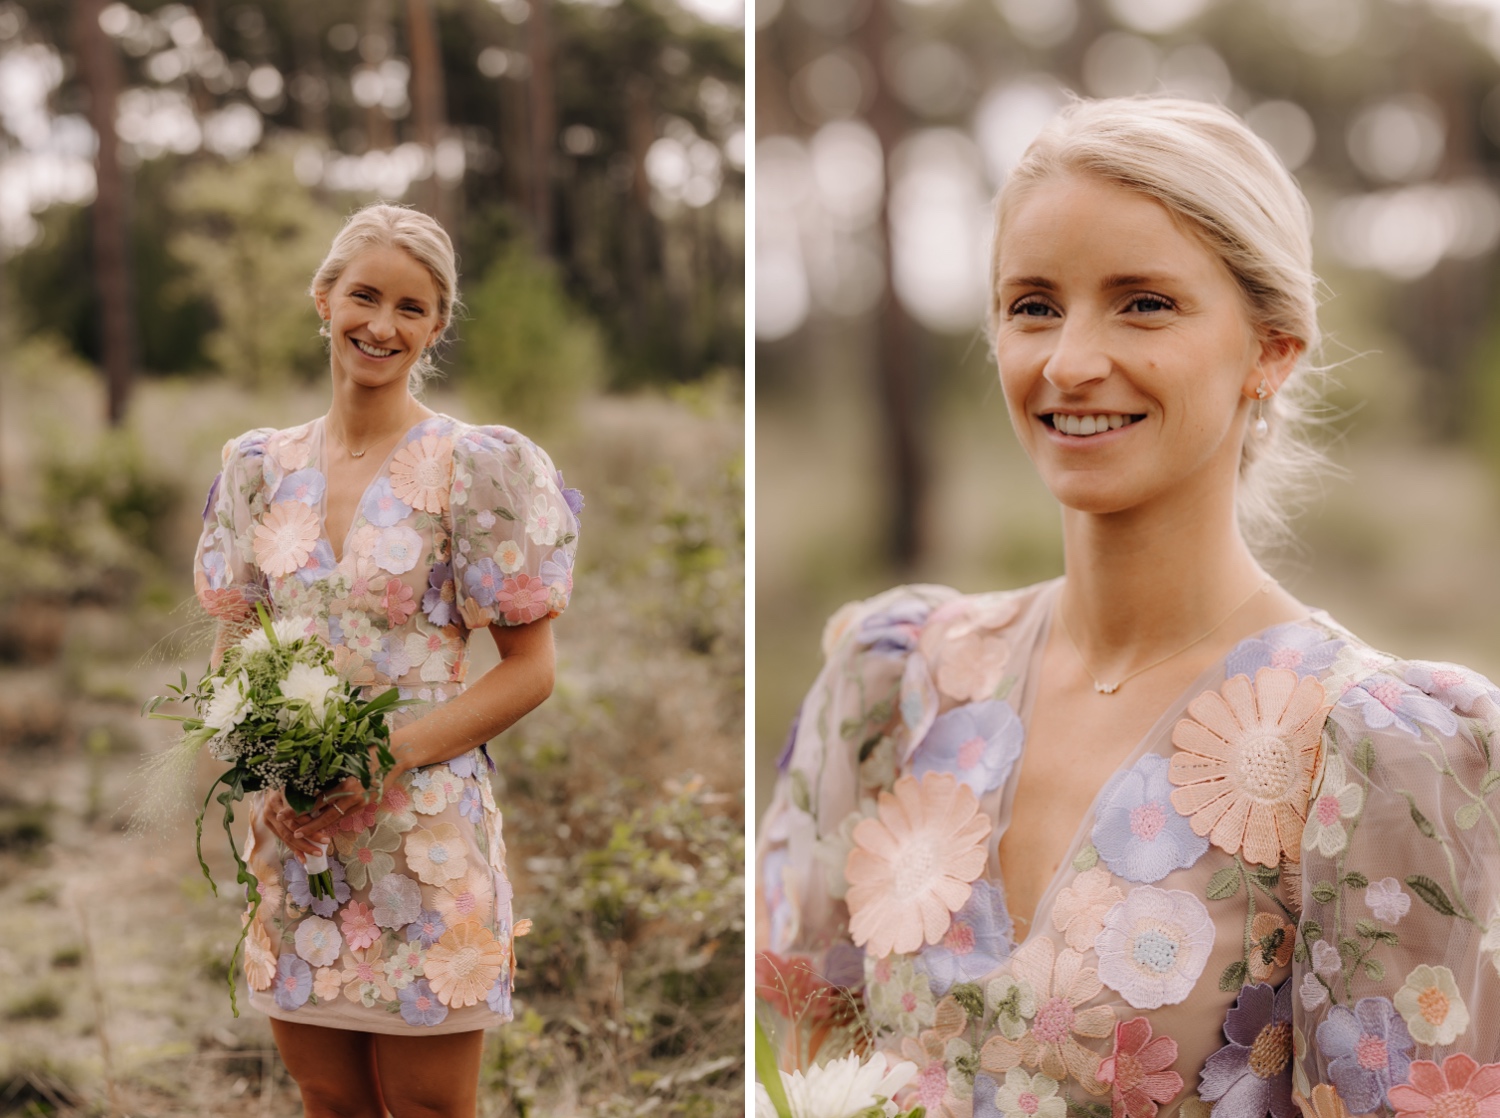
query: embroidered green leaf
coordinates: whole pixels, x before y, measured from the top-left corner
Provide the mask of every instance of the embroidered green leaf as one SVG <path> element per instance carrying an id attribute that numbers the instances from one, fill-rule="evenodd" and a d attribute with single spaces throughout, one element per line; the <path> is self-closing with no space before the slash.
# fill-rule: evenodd
<path id="1" fill-rule="evenodd" d="M 1099 1103 L 1084 1103 L 1069 1099 L 1067 1103 L 1067 1113 L 1076 1118 L 1110 1118 L 1111 1110 L 1107 1104 Z"/>
<path id="2" fill-rule="evenodd" d="M 1017 680 L 1015 675 L 1004 677 L 994 692 L 994 699 L 1001 701 L 1006 700 L 1014 687 Z"/>
<path id="3" fill-rule="evenodd" d="M 810 791 L 805 773 L 799 770 L 793 770 L 791 776 L 792 798 L 794 804 L 799 810 L 810 814 Z"/>
<path id="4" fill-rule="evenodd" d="M 1310 953 L 1305 943 L 1300 942 L 1294 947 L 1293 957 L 1296 962 L 1305 963 L 1310 961 Z"/>
<path id="5" fill-rule="evenodd" d="M 1355 765 L 1363 774 L 1368 775 L 1373 767 L 1375 760 L 1375 753 L 1372 740 L 1368 737 L 1364 737 L 1359 743 L 1354 752 L 1353 759 Z"/>
<path id="6" fill-rule="evenodd" d="M 1481 816 L 1482 810 L 1481 804 L 1477 802 L 1470 802 L 1461 806 L 1455 813 L 1455 821 L 1460 830 L 1468 830 L 1473 828 L 1478 822 Z"/>
<path id="7" fill-rule="evenodd" d="M 1363 966 L 1366 976 L 1373 981 L 1378 981 L 1382 980 L 1385 974 L 1385 969 L 1380 960 L 1373 958 L 1368 958 L 1363 961 Z"/>
<path id="8" fill-rule="evenodd" d="M 1479 719 L 1470 719 L 1470 725 L 1473 735 L 1480 745 L 1487 765 L 1492 764 L 1491 743 L 1492 734 L 1485 723 Z"/>
<path id="9" fill-rule="evenodd" d="M 1321 938 L 1323 930 L 1320 922 L 1316 920 L 1308 919 L 1302 921 L 1299 927 L 1300 932 L 1305 941 L 1311 942 Z"/>
<path id="10" fill-rule="evenodd" d="M 1342 880 L 1345 885 L 1354 888 L 1364 888 L 1368 886 L 1369 882 L 1367 877 L 1363 873 L 1356 871 L 1351 871 L 1344 876 Z"/>
<path id="11" fill-rule="evenodd" d="M 864 720 L 850 718 L 842 720 L 839 727 L 840 738 L 844 740 L 851 740 L 856 737 L 866 724 Z"/>
<path id="12" fill-rule="evenodd" d="M 1091 844 L 1086 844 L 1073 859 L 1072 866 L 1076 871 L 1082 873 L 1094 867 L 1099 861 L 1097 849 Z"/>
<path id="13" fill-rule="evenodd" d="M 518 519 L 511 511 L 503 506 L 495 508 L 496 513 L 503 519 L 514 522 Z"/>
<path id="14" fill-rule="evenodd" d="M 1408 801 L 1413 822 L 1424 836 L 1430 838 L 1436 838 L 1434 827 L 1422 812 L 1417 808 L 1414 796 L 1410 793 L 1403 790 L 1402 794 Z"/>
<path id="15" fill-rule="evenodd" d="M 1338 947 L 1340 955 L 1348 957 L 1350 960 L 1358 958 L 1361 953 L 1361 946 L 1358 941 L 1350 937 L 1342 937 L 1339 942 Z"/>
<path id="16" fill-rule="evenodd" d="M 867 713 L 867 722 L 872 725 L 883 726 L 889 722 L 895 713 L 895 708 L 893 700 L 887 699 L 873 705 Z"/>
<path id="17" fill-rule="evenodd" d="M 1377 938 L 1380 930 L 1379 926 L 1373 921 L 1367 918 L 1363 918 L 1357 921 L 1356 929 L 1361 936 L 1367 938 Z"/>
<path id="18" fill-rule="evenodd" d="M 1230 963 L 1223 972 L 1219 980 L 1219 987 L 1221 991 L 1230 992 L 1236 991 L 1243 986 L 1249 970 L 1247 963 L 1242 959 Z"/>
<path id="19" fill-rule="evenodd" d="M 1280 866 L 1266 866 L 1251 864 L 1246 867 L 1250 875 L 1262 886 L 1268 888 L 1273 888 L 1278 884 L 1280 877 Z"/>
<path id="20" fill-rule="evenodd" d="M 865 762 L 882 740 L 882 736 L 877 735 L 867 738 L 861 745 L 859 751 L 858 758 L 861 763 Z"/>
<path id="21" fill-rule="evenodd" d="M 1500 770 L 1492 770 L 1486 773 L 1480 784 L 1480 791 L 1482 795 L 1486 795 L 1500 785 Z"/>
<path id="22" fill-rule="evenodd" d="M 1210 900 L 1222 900 L 1234 896 L 1240 888 L 1241 876 L 1238 867 L 1223 867 L 1211 877 L 1206 888 L 1206 894 Z M 1223 987 L 1228 990 L 1233 987 Z"/>
<path id="23" fill-rule="evenodd" d="M 1333 882 L 1317 882 L 1312 889 L 1312 895 L 1315 900 L 1324 904 L 1331 903 L 1336 895 L 1336 889 Z"/>
<path id="24" fill-rule="evenodd" d="M 950 991 L 952 997 L 966 1013 L 970 1019 L 983 1019 L 985 1009 L 983 992 L 977 983 L 963 983 L 954 986 Z"/>
<path id="25" fill-rule="evenodd" d="M 1442 887 L 1430 878 L 1423 875 L 1411 875 L 1405 879 L 1406 885 L 1430 906 L 1440 913 L 1447 916 L 1456 916 L 1456 911 Z"/>

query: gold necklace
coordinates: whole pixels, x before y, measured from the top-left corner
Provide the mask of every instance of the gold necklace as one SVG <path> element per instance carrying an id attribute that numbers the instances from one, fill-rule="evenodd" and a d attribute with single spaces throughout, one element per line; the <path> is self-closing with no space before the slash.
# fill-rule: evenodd
<path id="1" fill-rule="evenodd" d="M 1268 591 L 1276 580 L 1268 577 L 1245 597 L 1235 607 L 1210 629 L 1174 651 L 1124 676 L 1112 683 L 1101 682 L 1085 659 L 1079 646 L 1069 630 L 1060 603 L 1057 613 L 1058 620 L 1080 663 L 1090 677 L 1096 692 L 1105 695 L 1113 695 L 1126 682 L 1184 653 L 1216 632 L 1247 604 L 1256 594 Z"/>
<path id="2" fill-rule="evenodd" d="M 403 427 L 358 451 L 354 451 L 332 428 L 325 416 L 325 426 L 345 450 L 351 458 L 358 459 L 363 457 L 372 449 L 390 439 L 396 437 L 410 429 L 410 426 Z"/>

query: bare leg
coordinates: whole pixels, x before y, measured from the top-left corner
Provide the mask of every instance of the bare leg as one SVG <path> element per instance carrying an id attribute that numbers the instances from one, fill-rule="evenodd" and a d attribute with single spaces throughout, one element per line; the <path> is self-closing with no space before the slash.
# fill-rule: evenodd
<path id="1" fill-rule="evenodd" d="M 284 1063 L 300 1089 L 306 1118 L 386 1118 L 375 1058 L 374 1034 L 291 1022 L 271 1018 L 271 1027 Z"/>
<path id="2" fill-rule="evenodd" d="M 474 1118 L 477 1108 L 478 1085 L 484 1034 L 478 1030 L 434 1036 L 375 1034 L 373 1040 L 381 1093 L 394 1118 Z"/>

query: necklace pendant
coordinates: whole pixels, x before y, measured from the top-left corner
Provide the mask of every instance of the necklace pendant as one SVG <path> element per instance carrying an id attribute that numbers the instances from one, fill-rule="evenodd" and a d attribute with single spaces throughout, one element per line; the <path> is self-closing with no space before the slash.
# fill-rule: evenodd
<path id="1" fill-rule="evenodd" d="M 367 451 L 354 452 L 350 451 L 350 456 L 357 459 L 363 457 Z"/>
<path id="2" fill-rule="evenodd" d="M 1102 683 L 1095 680 L 1094 685 L 1096 692 L 1106 695 L 1114 694 L 1121 687 L 1121 682 L 1109 683 Z"/>

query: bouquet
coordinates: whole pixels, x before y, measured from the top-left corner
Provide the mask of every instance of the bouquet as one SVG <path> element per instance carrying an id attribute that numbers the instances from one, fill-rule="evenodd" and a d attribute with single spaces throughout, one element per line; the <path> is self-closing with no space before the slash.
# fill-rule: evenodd
<path id="1" fill-rule="evenodd" d="M 260 903 L 259 883 L 236 847 L 232 831 L 233 805 L 249 792 L 282 789 L 289 805 L 301 815 L 312 809 L 319 795 L 355 776 L 367 791 L 393 764 L 386 714 L 402 703 L 395 687 L 367 700 L 333 670 L 333 653 L 325 644 L 301 634 L 301 622 L 271 621 L 263 606 L 256 605 L 260 626 L 226 651 L 218 667 L 207 672 L 191 690 L 185 673 L 167 695 L 153 697 L 144 709 L 147 716 L 181 722 L 185 733 L 170 757 L 155 767 L 160 770 L 179 769 L 204 748 L 230 767 L 212 783 L 196 819 L 196 851 L 201 870 L 218 893 L 202 853 L 203 827 L 210 799 L 223 806 L 223 825 L 237 868 L 237 881 L 245 886 L 252 910 L 231 958 L 229 981 L 235 1011 L 234 971 L 237 958 Z M 306 858 L 309 887 L 314 897 L 331 896 L 335 890 L 324 843 L 323 854 Z M 185 702 L 194 712 L 189 715 L 162 714 L 157 708 L 169 701 Z"/>

